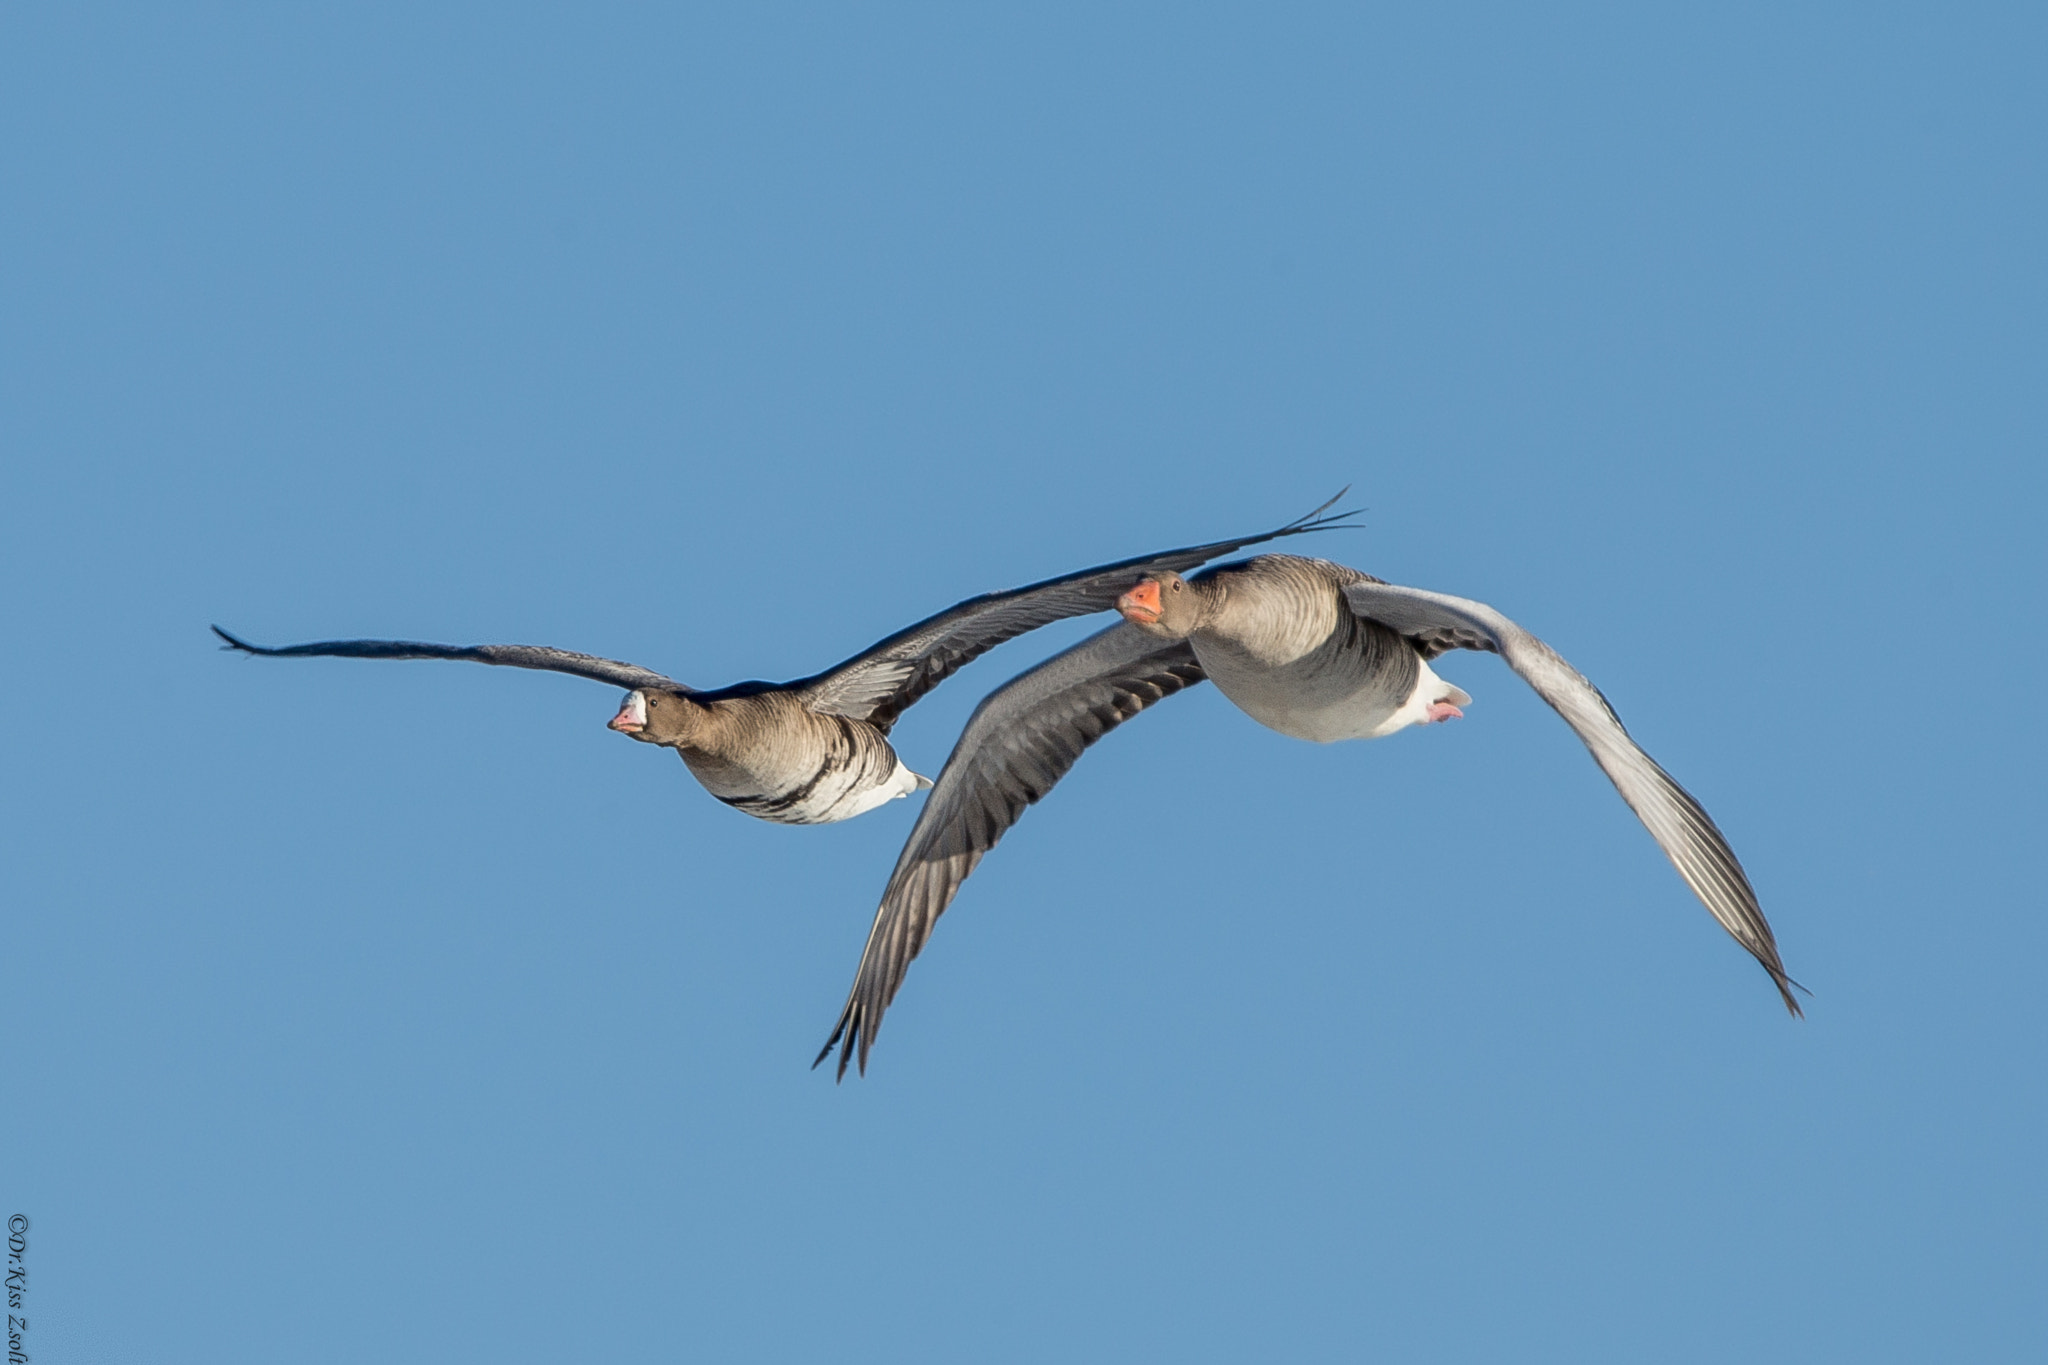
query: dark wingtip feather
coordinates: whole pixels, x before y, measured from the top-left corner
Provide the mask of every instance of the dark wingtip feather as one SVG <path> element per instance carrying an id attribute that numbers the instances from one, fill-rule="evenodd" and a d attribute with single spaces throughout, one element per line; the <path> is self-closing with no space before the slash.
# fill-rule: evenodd
<path id="1" fill-rule="evenodd" d="M 1780 972 L 1772 972 L 1773 979 L 1789 1012 L 1793 1017 L 1804 1019 L 1803 1010 L 1792 993 L 1795 989 L 1801 993 L 1811 997 L 1812 991 Z"/>
<path id="2" fill-rule="evenodd" d="M 1275 534 L 1281 536 L 1331 529 L 1361 529 L 1353 525 L 1346 525 L 1349 519 L 1363 514 L 1364 509 L 1354 509 L 1324 517 L 1323 513 L 1346 496 L 1350 490 L 1351 485 L 1346 485 L 1337 494 L 1306 514 L 1288 523 Z"/>
<path id="3" fill-rule="evenodd" d="M 1289 526 L 1300 526 L 1314 521 L 1320 514 L 1343 499 L 1349 492 L 1352 485 L 1347 484 L 1336 494 L 1305 515 L 1292 522 Z M 1355 512 L 1340 514 L 1342 516 L 1355 515 Z"/>
<path id="4" fill-rule="evenodd" d="M 864 1076 L 869 1044 L 868 1030 L 863 1027 L 863 1011 L 857 1003 L 850 1003 L 843 1012 L 832 1033 L 812 1064 L 813 1071 L 837 1050 L 839 1054 L 834 1083 L 842 1082 L 850 1064 L 854 1061 L 857 1047 L 860 1074 Z"/>
<path id="5" fill-rule="evenodd" d="M 263 652 L 260 648 L 241 640 L 217 625 L 211 625 L 210 629 L 226 643 L 221 647 L 225 651 L 238 651 L 253 655 Z"/>
<path id="6" fill-rule="evenodd" d="M 828 1039 L 812 1063 L 811 1070 L 817 1069 L 835 1050 L 847 1028 L 850 1009 L 841 1015 Z M 843 1063 L 840 1070 L 843 1075 Z"/>

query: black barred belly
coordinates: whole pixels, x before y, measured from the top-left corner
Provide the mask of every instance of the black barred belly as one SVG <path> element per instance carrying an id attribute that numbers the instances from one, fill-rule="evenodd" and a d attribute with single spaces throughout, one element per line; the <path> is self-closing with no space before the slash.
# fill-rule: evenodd
<path id="1" fill-rule="evenodd" d="M 764 790 L 740 795 L 707 786 L 716 798 L 739 811 L 769 821 L 796 825 L 830 823 L 849 818 L 880 803 L 876 791 L 892 780 L 899 762 L 889 743 L 869 727 L 836 717 L 821 761 L 783 782 L 764 781 L 766 774 L 753 774 Z"/>

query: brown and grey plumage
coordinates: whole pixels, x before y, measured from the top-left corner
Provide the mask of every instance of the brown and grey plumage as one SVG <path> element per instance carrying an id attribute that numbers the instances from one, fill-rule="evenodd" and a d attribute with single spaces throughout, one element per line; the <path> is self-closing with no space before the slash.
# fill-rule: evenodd
<path id="1" fill-rule="evenodd" d="M 1789 1011 L 1800 1012 L 1758 899 L 1731 848 L 1702 807 L 1634 742 L 1599 691 L 1546 644 L 1481 602 L 1395 585 L 1328 561 L 1271 553 L 1184 579 L 1176 572 L 1148 575 L 1117 604 L 1126 620 L 1009 682 L 982 702 L 950 756 L 890 876 L 843 1013 L 818 1060 L 840 1048 L 839 1075 L 856 1059 L 863 1070 L 882 1017 L 938 919 L 977 864 L 1031 804 L 1044 797 L 1095 740 L 1159 700 L 1209 678 L 1252 718 L 1287 735 L 1321 741 L 1380 737 L 1406 727 L 1459 717 L 1470 697 L 1434 674 L 1429 662 L 1452 648 L 1495 652 L 1568 722 L 1706 908 L 1769 973 Z"/>
<path id="2" fill-rule="evenodd" d="M 1189 569 L 1248 545 L 1340 525 L 1352 513 L 1322 516 L 1334 500 L 1275 531 L 1118 561 L 1013 590 L 972 598 L 905 629 L 823 673 L 786 683 L 749 682 L 703 692 L 636 665 L 547 647 L 516 645 L 459 646 L 387 640 L 330 641 L 279 648 L 260 648 L 214 626 L 227 648 L 270 657 L 329 656 L 388 659 L 448 659 L 567 673 L 631 689 L 610 726 L 639 740 L 676 749 L 699 782 L 721 801 L 745 813 L 779 823 L 814 824 L 847 819 L 931 783 L 904 766 L 886 737 L 901 713 L 953 672 L 994 646 L 1053 621 L 1105 610 L 1145 574 Z"/>

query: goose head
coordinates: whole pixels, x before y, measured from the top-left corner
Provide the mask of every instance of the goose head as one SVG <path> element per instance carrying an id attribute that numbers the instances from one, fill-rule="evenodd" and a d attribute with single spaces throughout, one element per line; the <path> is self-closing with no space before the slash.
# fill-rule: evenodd
<path id="1" fill-rule="evenodd" d="M 639 689 L 628 693 L 608 727 L 639 741 L 672 747 L 684 744 L 695 730 L 703 707 L 682 694 L 653 689 Z"/>
<path id="2" fill-rule="evenodd" d="M 1166 571 L 1146 576 L 1117 600 L 1116 609 L 1125 620 L 1149 634 L 1168 639 L 1184 638 L 1199 627 L 1206 606 L 1205 585 L 1191 584 L 1177 573 Z"/>

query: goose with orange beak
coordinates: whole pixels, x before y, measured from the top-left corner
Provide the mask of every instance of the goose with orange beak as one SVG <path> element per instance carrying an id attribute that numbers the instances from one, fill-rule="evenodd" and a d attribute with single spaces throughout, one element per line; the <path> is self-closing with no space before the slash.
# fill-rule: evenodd
<path id="1" fill-rule="evenodd" d="M 1470 695 L 1437 675 L 1430 663 L 1451 649 L 1496 653 L 1571 726 L 1703 905 L 1765 969 L 1790 1013 L 1801 1013 L 1758 899 L 1730 846 L 1702 807 L 1632 740 L 1596 688 L 1550 647 L 1484 603 L 1385 582 L 1331 561 L 1268 553 L 1184 578 L 1176 569 L 1143 574 L 1115 603 L 1124 621 L 1016 678 L 982 702 L 948 760 L 889 878 L 846 1006 L 818 1061 L 839 1049 L 839 1075 L 855 1060 L 863 1068 L 880 1023 L 907 970 L 966 878 L 1029 806 L 1044 797 L 1095 740 L 1167 696 L 1208 680 L 1256 721 L 1289 736 L 1319 742 L 1373 738 L 1461 717 Z"/>
<path id="2" fill-rule="evenodd" d="M 1117 610 L 1130 625 L 1160 640 L 1188 640 L 1209 679 L 1248 715 L 1285 735 L 1318 742 L 1380 738 L 1410 726 L 1461 718 L 1471 696 L 1435 675 L 1424 655 L 1396 633 L 1354 616 L 1330 578 L 1334 572 L 1353 573 L 1326 561 L 1269 555 L 1190 581 L 1171 571 L 1147 576 L 1118 599 Z"/>

